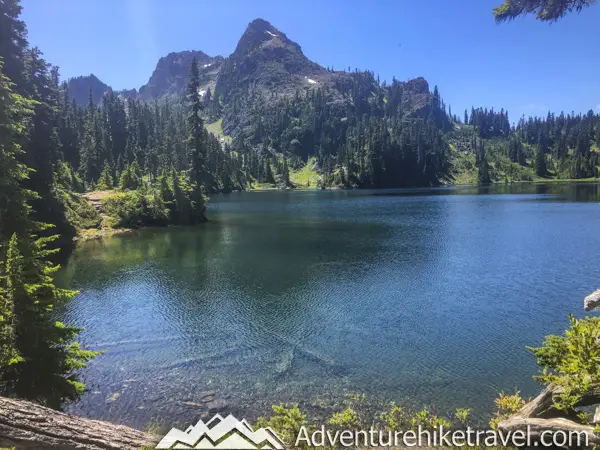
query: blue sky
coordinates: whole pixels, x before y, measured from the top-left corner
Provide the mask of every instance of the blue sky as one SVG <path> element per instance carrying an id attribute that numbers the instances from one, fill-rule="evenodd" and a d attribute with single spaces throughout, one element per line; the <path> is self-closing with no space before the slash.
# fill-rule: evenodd
<path id="1" fill-rule="evenodd" d="M 230 55 L 249 21 L 259 17 L 264 18 L 301 45 L 306 56 L 322 65 L 339 69 L 348 67 L 373 70 L 383 79 L 391 80 L 392 75 L 401 80 L 422 76 L 428 80 L 432 89 L 437 84 L 444 99 L 458 114 L 473 105 L 507 109 L 513 122 L 521 115 L 544 115 L 549 111 L 586 112 L 590 109 L 600 110 L 600 65 L 598 31 L 600 20 L 600 4 L 551 25 L 539 22 L 530 17 L 501 25 L 494 24 L 491 10 L 502 0 L 463 0 L 456 2 L 445 0 L 306 0 L 293 2 L 277 0 L 222 0 L 218 2 L 197 0 L 23 0 L 23 17 L 28 27 L 30 44 L 39 46 L 50 62 L 59 66 L 63 78 L 93 73 L 115 89 L 138 88 L 147 82 L 159 58 L 173 51 L 201 50 L 210 55 Z"/>

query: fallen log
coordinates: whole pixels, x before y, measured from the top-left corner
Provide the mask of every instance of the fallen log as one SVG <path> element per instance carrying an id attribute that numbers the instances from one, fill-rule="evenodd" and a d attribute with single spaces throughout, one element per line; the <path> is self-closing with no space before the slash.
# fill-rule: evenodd
<path id="1" fill-rule="evenodd" d="M 600 435 L 594 433 L 594 426 L 583 425 L 561 417 L 548 419 L 536 418 L 521 418 L 517 415 L 501 422 L 498 426 L 499 430 L 505 433 L 519 431 L 525 433 L 529 432 L 529 437 L 532 442 L 541 442 L 542 435 L 546 432 L 556 433 L 559 432 L 566 432 L 568 437 L 570 432 L 577 433 L 578 436 L 583 436 L 578 433 L 585 433 L 587 436 L 587 442 L 589 446 L 596 446 L 600 444 Z M 546 441 L 550 440 L 551 436 L 545 436 Z M 577 440 L 575 433 L 571 439 Z M 586 441 L 581 440 L 582 444 Z"/>
<path id="2" fill-rule="evenodd" d="M 553 400 L 553 396 L 556 390 L 553 386 L 549 386 L 542 391 L 539 395 L 524 406 L 514 417 L 527 418 L 536 417 L 548 411 L 552 406 Z"/>
<path id="3" fill-rule="evenodd" d="M 560 393 L 559 388 L 551 385 L 545 388 L 539 395 L 529 402 L 518 412 L 512 416 L 502 421 L 498 424 L 498 429 L 504 433 L 513 433 L 516 431 L 529 432 L 529 436 L 532 441 L 540 441 L 543 433 L 548 432 L 555 433 L 559 431 L 578 433 L 585 433 L 589 446 L 600 445 L 600 434 L 594 433 L 595 426 L 585 425 L 563 417 L 557 417 L 558 411 L 552 407 L 553 401 L 553 395 Z M 582 397 L 576 406 L 587 406 L 599 403 L 600 398 L 596 387 Z"/>
<path id="4" fill-rule="evenodd" d="M 0 397 L 0 448 L 10 448 L 14 447 L 18 450 L 44 450 L 48 449 L 69 450 L 83 449 L 90 450 L 139 450 L 146 446 L 153 448 L 160 438 L 142 432 L 131 428 L 96 420 L 87 419 L 60 412 L 31 402 Z"/>

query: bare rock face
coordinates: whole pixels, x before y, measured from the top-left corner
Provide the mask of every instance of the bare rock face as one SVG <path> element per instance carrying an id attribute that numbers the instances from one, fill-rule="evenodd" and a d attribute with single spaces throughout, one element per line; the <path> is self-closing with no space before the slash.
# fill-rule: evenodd
<path id="1" fill-rule="evenodd" d="M 182 51 L 180 52 L 173 52 L 164 57 L 160 58 L 155 69 L 146 85 L 142 86 L 139 90 L 139 99 L 144 100 L 154 100 L 160 98 L 166 94 L 175 94 L 180 95 L 184 93 L 188 82 L 191 62 L 196 59 L 199 69 L 201 90 L 213 89 L 216 83 L 216 79 L 224 58 L 219 56 L 215 57 L 211 57 L 201 51 Z"/>
<path id="2" fill-rule="evenodd" d="M 584 307 L 585 311 L 591 311 L 600 306 L 600 289 L 597 289 L 596 291 L 584 298 Z"/>
<path id="3" fill-rule="evenodd" d="M 144 447 L 153 447 L 158 442 L 159 438 L 125 426 L 116 425 L 106 422 L 82 418 L 47 408 L 31 402 L 0 397 L 0 448 L 10 448 L 15 447 L 19 450 L 44 450 L 48 449 L 61 450 L 87 449 L 92 450 L 139 450 Z"/>

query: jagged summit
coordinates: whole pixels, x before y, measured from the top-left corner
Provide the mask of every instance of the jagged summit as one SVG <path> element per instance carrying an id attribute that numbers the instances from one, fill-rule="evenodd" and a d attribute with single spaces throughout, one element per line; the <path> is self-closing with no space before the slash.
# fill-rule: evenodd
<path id="1" fill-rule="evenodd" d="M 226 100 L 234 93 L 252 87 L 269 94 L 276 92 L 284 95 L 293 93 L 298 89 L 302 89 L 306 87 L 315 87 L 328 79 L 330 74 L 324 68 L 308 59 L 303 53 L 300 46 L 291 40 L 282 32 L 264 19 L 256 19 L 250 23 L 241 37 L 235 49 L 223 66 L 216 85 L 216 92 Z"/>
<path id="2" fill-rule="evenodd" d="M 259 50 L 264 46 L 273 48 L 277 47 L 281 48 L 288 47 L 290 51 L 297 53 L 303 56 L 300 45 L 292 41 L 282 32 L 267 21 L 259 18 L 250 23 L 241 37 L 234 52 L 230 57 L 237 58 L 249 55 L 254 51 Z"/>
<path id="3" fill-rule="evenodd" d="M 223 60 L 221 56 L 212 57 L 201 51 L 191 51 L 173 52 L 164 57 L 160 58 L 154 71 L 146 85 L 142 86 L 139 90 L 140 99 L 155 99 L 165 94 L 169 94 L 173 93 L 178 94 L 183 92 L 187 83 L 190 64 L 194 58 L 197 60 L 201 73 L 204 77 L 204 81 L 203 85 L 213 87 L 216 82 L 219 67 Z"/>
<path id="4" fill-rule="evenodd" d="M 264 19 L 258 18 L 249 23 L 230 56 L 226 58 L 219 56 L 213 57 L 200 50 L 172 52 L 160 59 L 148 82 L 137 91 L 133 90 L 119 92 L 123 97 L 139 99 L 145 101 L 159 99 L 166 95 L 180 95 L 185 93 L 189 78 L 189 69 L 192 59 L 196 59 L 199 66 L 200 84 L 199 88 L 201 92 L 211 91 L 211 98 L 218 98 L 215 109 L 222 120 L 222 128 L 227 135 L 234 136 L 251 126 L 256 106 L 264 107 L 276 105 L 282 98 L 289 97 L 312 90 L 320 90 L 329 105 L 339 110 L 340 117 L 346 113 L 345 104 L 350 96 L 363 95 L 352 90 L 357 78 L 363 78 L 362 87 L 369 96 L 379 89 L 373 74 L 328 70 L 307 58 L 302 51 L 300 45 L 288 38 L 286 34 Z M 407 82 L 395 82 L 395 87 L 401 87 L 393 100 L 407 116 L 428 118 L 431 96 L 427 81 L 421 77 Z M 94 101 L 99 102 L 102 96 L 110 88 L 93 76 L 70 80 L 71 95 L 82 105 L 87 104 L 89 87 L 93 87 Z"/>

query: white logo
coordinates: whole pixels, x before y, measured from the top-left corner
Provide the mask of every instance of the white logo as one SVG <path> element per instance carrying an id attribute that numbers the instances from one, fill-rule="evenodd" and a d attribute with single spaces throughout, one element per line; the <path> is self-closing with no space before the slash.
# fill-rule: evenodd
<path id="1" fill-rule="evenodd" d="M 158 449 L 206 449 L 251 450 L 260 449 L 283 450 L 285 444 L 270 427 L 261 428 L 255 431 L 245 420 L 238 421 L 232 414 L 224 418 L 218 414 L 205 424 L 201 419 L 195 426 L 191 426 L 184 432 L 175 428 L 171 429 L 155 448 Z"/>

